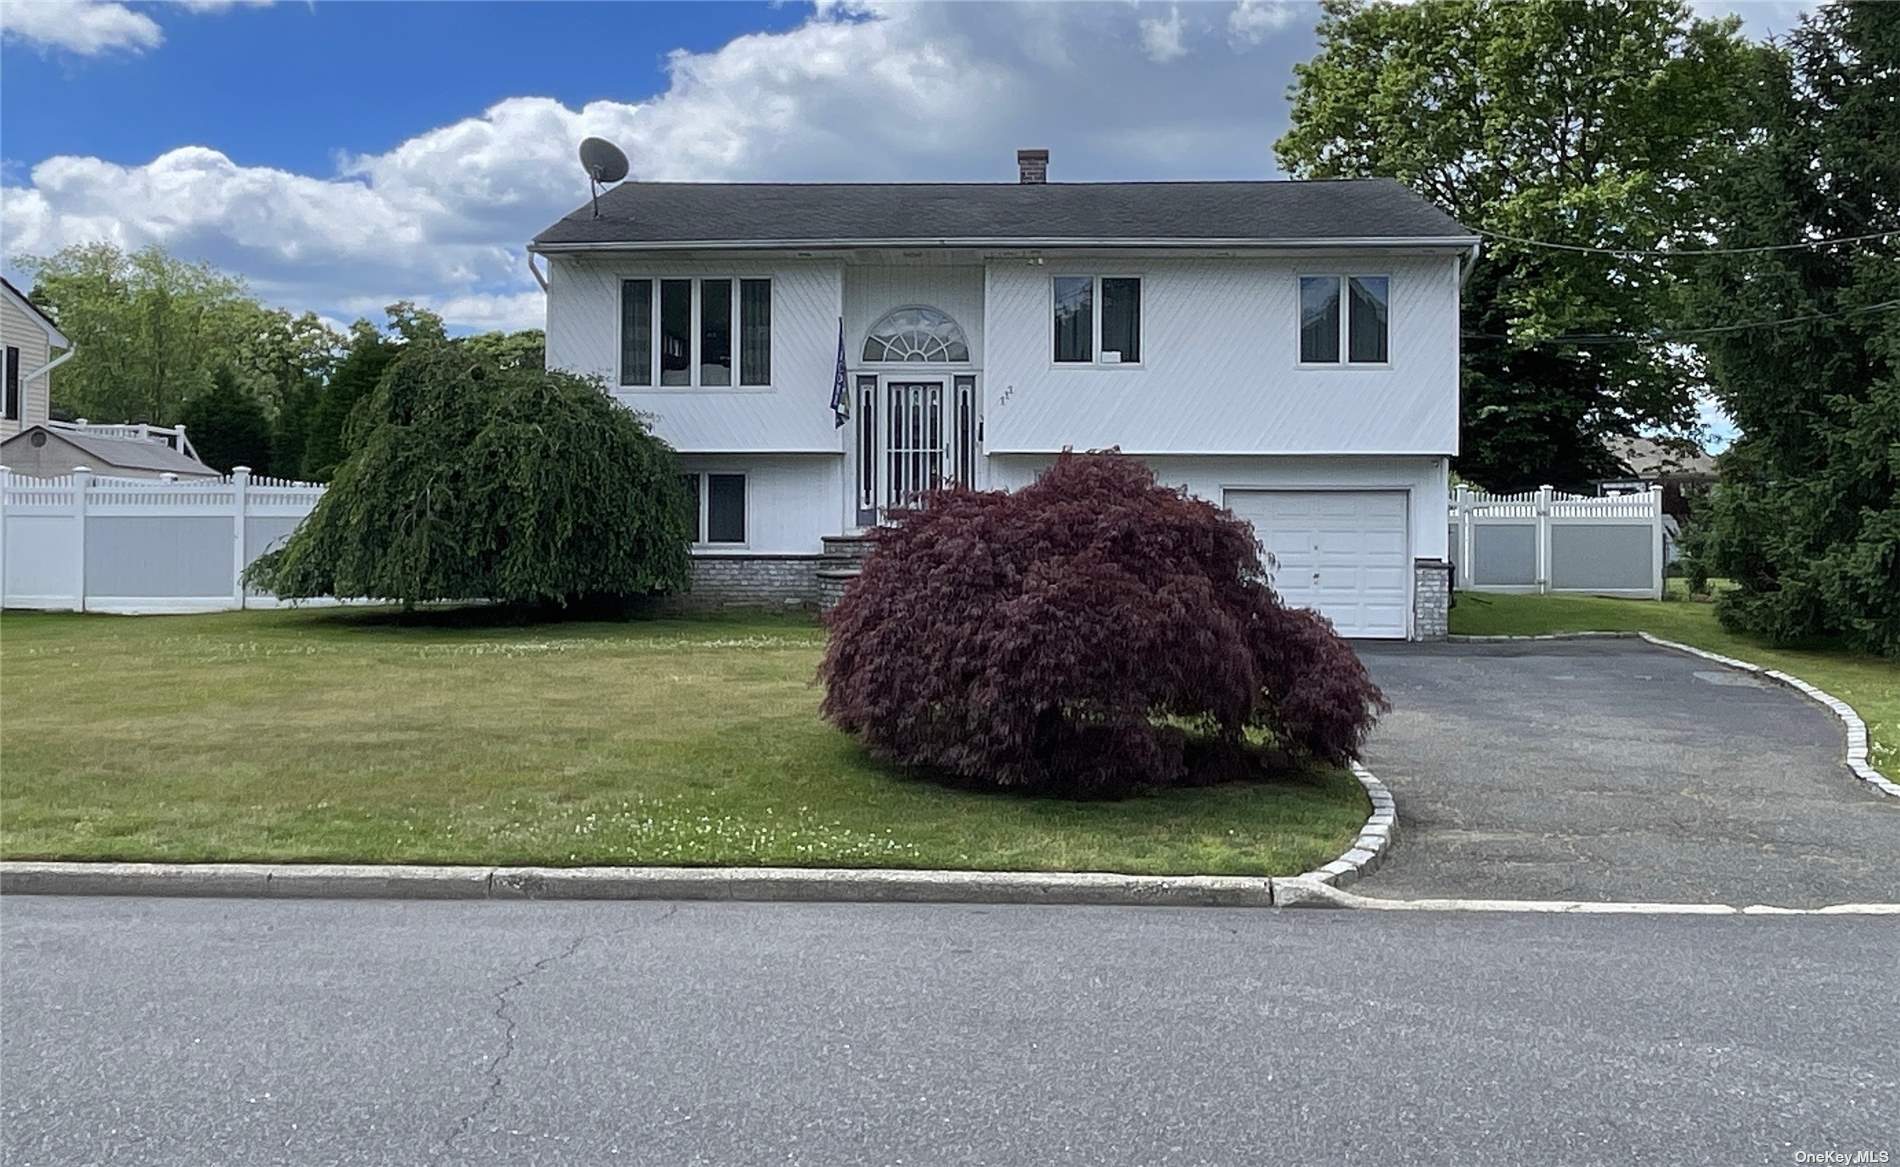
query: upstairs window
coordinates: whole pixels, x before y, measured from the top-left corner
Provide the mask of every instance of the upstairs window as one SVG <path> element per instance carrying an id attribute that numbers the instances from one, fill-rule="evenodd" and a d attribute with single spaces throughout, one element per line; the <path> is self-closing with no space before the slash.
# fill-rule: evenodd
<path id="1" fill-rule="evenodd" d="M 1343 352 L 1346 364 L 1382 365 L 1389 362 L 1389 278 L 1384 276 L 1301 276 L 1300 280 L 1299 361 L 1303 364 L 1340 364 Z"/>
<path id="2" fill-rule="evenodd" d="M 733 387 L 736 357 L 739 386 L 768 387 L 771 376 L 771 279 L 683 278 L 627 279 L 621 282 L 619 384 L 626 387 L 725 388 Z"/>
<path id="3" fill-rule="evenodd" d="M 1059 364 L 1138 364 L 1142 359 L 1141 313 L 1142 283 L 1139 277 L 1057 276 L 1052 280 L 1053 306 L 1053 360 Z"/>

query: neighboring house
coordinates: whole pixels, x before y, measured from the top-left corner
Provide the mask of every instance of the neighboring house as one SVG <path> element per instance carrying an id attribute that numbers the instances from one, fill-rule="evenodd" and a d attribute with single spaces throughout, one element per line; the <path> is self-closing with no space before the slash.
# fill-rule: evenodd
<path id="1" fill-rule="evenodd" d="M 10 281 L 0 278 L 0 383 L 4 386 L 0 409 L 0 439 L 16 434 L 26 427 L 48 421 L 50 407 L 50 371 L 76 353 L 75 347 L 60 331 L 55 323 L 28 300 Z M 52 349 L 66 350 L 55 358 Z"/>
<path id="2" fill-rule="evenodd" d="M 60 477 L 82 467 L 101 477 L 158 478 L 168 474 L 181 478 L 217 478 L 218 472 L 197 459 L 179 427 L 172 429 L 137 425 L 97 426 L 80 423 L 51 422 L 35 425 L 0 442 L 0 464 L 17 476 Z"/>
<path id="3" fill-rule="evenodd" d="M 1028 484 L 1061 450 L 1115 448 L 1142 458 L 1160 477 L 1250 519 L 1276 561 L 1273 584 L 1291 603 L 1320 609 L 1348 636 L 1431 637 L 1445 634 L 1448 462 L 1458 443 L 1460 288 L 1479 241 L 1447 215 L 1393 181 L 1046 184 L 1047 151 L 1021 151 L 1015 184 L 622 184 L 540 233 L 529 250 L 546 260 L 548 365 L 600 376 L 679 450 L 697 504 L 694 597 L 711 604 L 835 599 L 839 560 L 885 508 L 938 481 L 1008 489 Z M 845 391 L 837 426 L 831 404 L 842 333 Z"/>
<path id="4" fill-rule="evenodd" d="M 1636 493 L 1660 486 L 1662 493 L 1661 505 L 1664 512 L 1666 562 L 1675 563 L 1680 557 L 1681 532 L 1692 520 L 1695 501 L 1714 484 L 1718 476 L 1716 458 L 1696 446 L 1662 442 L 1648 438 L 1625 438 L 1612 443 L 1610 450 L 1628 472 L 1627 476 L 1597 481 L 1598 494 L 1609 496 Z"/>

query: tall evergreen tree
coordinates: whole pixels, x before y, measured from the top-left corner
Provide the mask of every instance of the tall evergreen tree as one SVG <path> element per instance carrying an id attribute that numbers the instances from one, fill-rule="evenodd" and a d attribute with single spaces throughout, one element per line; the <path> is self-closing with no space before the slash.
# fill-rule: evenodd
<path id="1" fill-rule="evenodd" d="M 241 464 L 260 474 L 273 471 L 271 423 L 257 399 L 241 387 L 232 368 L 223 365 L 214 372 L 212 387 L 188 399 L 180 412 L 180 420 L 186 424 L 188 438 L 202 462 L 226 474 Z"/>
<path id="2" fill-rule="evenodd" d="M 1728 256 L 1698 262 L 1692 301 L 1701 323 L 1715 328 L 1733 321 L 1811 319 L 1713 334 L 1703 339 L 1712 390 L 1743 434 L 1724 459 L 1698 557 L 1707 569 L 1738 583 L 1718 601 L 1724 624 L 1784 641 L 1832 635 L 1869 650 L 1900 656 L 1900 234 L 1846 244 Z M 1752 108 L 1759 131 L 1738 147 L 1704 190 L 1719 245 L 1736 249 L 1857 236 L 1900 228 L 1900 6 L 1836 3 L 1805 16 L 1758 77 Z"/>

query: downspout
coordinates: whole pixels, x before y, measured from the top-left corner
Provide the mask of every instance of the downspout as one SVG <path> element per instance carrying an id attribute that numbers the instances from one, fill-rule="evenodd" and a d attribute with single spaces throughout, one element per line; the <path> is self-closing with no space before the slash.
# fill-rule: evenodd
<path id="1" fill-rule="evenodd" d="M 548 283 L 544 275 L 536 266 L 536 254 L 529 250 L 526 254 L 528 268 L 544 294 L 548 292 Z"/>
<path id="2" fill-rule="evenodd" d="M 50 361 L 39 369 L 30 374 L 22 375 L 20 384 L 24 385 L 47 374 L 76 355 L 77 345 L 72 343 L 62 355 Z"/>
<path id="3" fill-rule="evenodd" d="M 1474 242 L 1470 247 L 1466 255 L 1461 261 L 1461 271 L 1459 279 L 1459 287 L 1461 291 L 1468 281 L 1479 257 L 1482 242 Z"/>

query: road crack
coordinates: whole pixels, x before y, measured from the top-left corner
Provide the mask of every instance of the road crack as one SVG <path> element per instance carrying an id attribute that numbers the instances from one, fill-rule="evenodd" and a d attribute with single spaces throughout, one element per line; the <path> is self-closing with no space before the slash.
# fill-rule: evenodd
<path id="1" fill-rule="evenodd" d="M 502 1047 L 488 1063 L 485 1069 L 487 1084 L 481 1101 L 458 1121 L 430 1159 L 431 1167 L 441 1164 L 453 1148 L 498 1101 L 505 1076 L 504 1069 L 515 1053 L 519 1026 L 512 1012 L 514 993 L 546 970 L 572 957 L 593 935 L 584 931 L 579 933 L 561 950 L 536 961 L 512 978 L 510 982 L 491 995 L 495 1004 L 491 1016 L 503 1024 Z M 642 921 L 600 935 L 601 939 L 611 938 L 650 924 L 662 923 L 676 914 L 681 906 L 675 903 L 653 921 Z"/>

